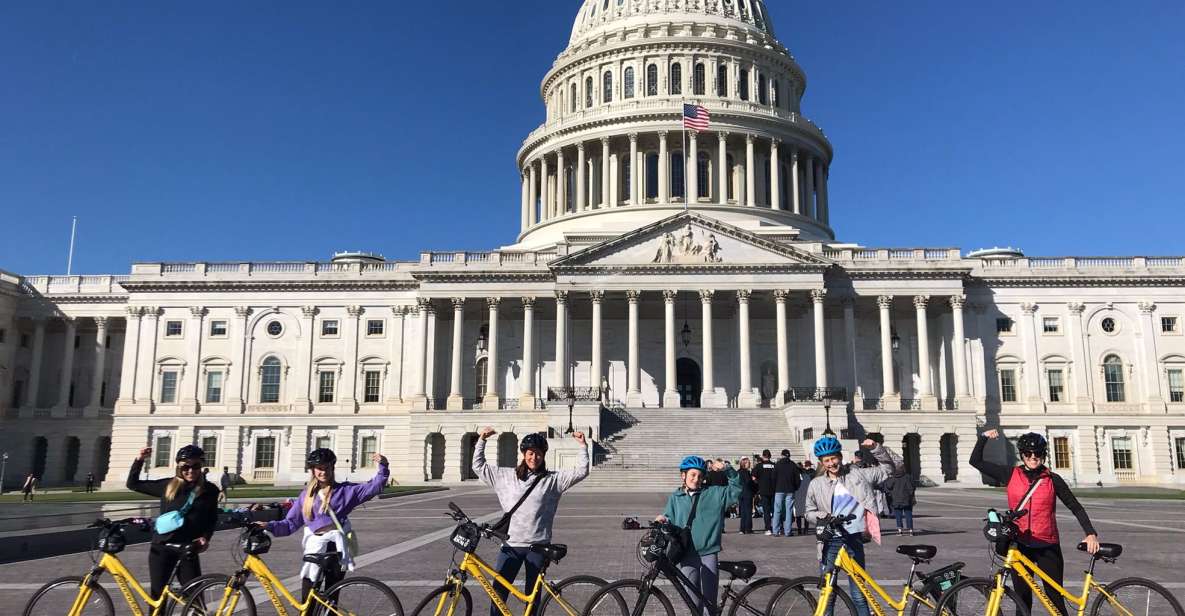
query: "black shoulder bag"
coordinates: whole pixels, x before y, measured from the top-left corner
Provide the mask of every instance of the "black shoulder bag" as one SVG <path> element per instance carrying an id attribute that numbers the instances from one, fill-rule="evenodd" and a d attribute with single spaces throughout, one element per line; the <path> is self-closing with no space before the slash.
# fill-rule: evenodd
<path id="1" fill-rule="evenodd" d="M 671 559 L 674 560 L 682 560 L 682 557 L 690 553 L 695 553 L 695 547 L 691 529 L 696 515 L 698 504 L 698 500 L 703 490 L 699 490 L 692 498 L 692 502 L 687 521 L 684 527 L 680 528 L 676 534 L 682 549 L 682 553 L 679 559 Z"/>
<path id="2" fill-rule="evenodd" d="M 546 473 L 537 475 L 535 479 L 511 509 L 505 513 L 503 517 L 490 528 L 502 533 L 507 533 L 511 519 L 514 514 L 521 506 L 544 477 Z"/>

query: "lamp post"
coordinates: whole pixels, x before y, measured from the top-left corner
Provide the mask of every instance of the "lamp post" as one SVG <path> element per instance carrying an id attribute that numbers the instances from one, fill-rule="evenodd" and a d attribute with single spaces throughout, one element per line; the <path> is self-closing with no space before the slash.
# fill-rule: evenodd
<path id="1" fill-rule="evenodd" d="M 0 457 L 0 494 L 3 494 L 4 483 L 6 468 L 7 460 L 9 459 L 9 455 L 6 451 Z"/>
<path id="2" fill-rule="evenodd" d="M 569 388 L 567 395 L 567 401 L 569 412 L 569 425 L 564 433 L 569 435 L 575 433 L 573 421 L 574 406 L 576 401 L 574 388 Z"/>
<path id="3" fill-rule="evenodd" d="M 835 436 L 835 433 L 832 429 L 830 423 L 830 415 L 831 401 L 829 398 L 824 400 L 824 405 L 826 416 L 826 424 L 825 429 L 823 433 L 826 436 Z"/>

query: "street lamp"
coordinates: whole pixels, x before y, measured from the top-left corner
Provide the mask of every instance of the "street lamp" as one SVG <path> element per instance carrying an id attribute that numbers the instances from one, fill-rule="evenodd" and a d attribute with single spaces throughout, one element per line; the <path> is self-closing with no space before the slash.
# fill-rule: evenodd
<path id="1" fill-rule="evenodd" d="M 830 423 L 830 415 L 831 401 L 829 398 L 824 400 L 824 405 L 826 416 L 826 424 L 825 429 L 823 433 L 826 436 L 835 436 L 836 433 L 832 430 Z"/>
<path id="2" fill-rule="evenodd" d="M 575 433 L 573 421 L 574 406 L 576 401 L 574 388 L 570 388 L 567 393 L 567 401 L 569 412 L 569 424 L 565 433 L 569 435 Z"/>
<path id="3" fill-rule="evenodd" d="M 9 458 L 9 454 L 5 451 L 0 458 L 0 494 L 3 494 L 4 481 L 7 461 Z"/>

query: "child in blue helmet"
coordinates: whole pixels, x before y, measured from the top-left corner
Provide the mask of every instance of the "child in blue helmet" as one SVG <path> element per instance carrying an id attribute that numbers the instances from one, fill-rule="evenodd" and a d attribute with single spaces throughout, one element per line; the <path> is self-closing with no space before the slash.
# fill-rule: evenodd
<path id="1" fill-rule="evenodd" d="M 865 563 L 864 544 L 870 537 L 865 522 L 869 515 L 874 518 L 878 515 L 876 495 L 878 487 L 901 463 L 900 457 L 869 438 L 860 445 L 880 464 L 873 466 L 859 466 L 843 463 L 842 445 L 835 436 L 827 435 L 814 442 L 814 454 L 819 460 L 819 476 L 811 481 L 807 493 L 805 517 L 822 529 L 835 517 L 854 515 L 855 519 L 844 525 L 844 532 L 820 543 L 820 573 L 826 573 L 832 569 L 841 547 L 846 547 L 849 555 L 863 567 Z M 858 616 L 869 616 L 870 612 L 866 601 L 853 582 L 849 580 L 850 592 Z M 826 614 L 831 615 L 835 602 Z"/>
<path id="2" fill-rule="evenodd" d="M 740 474 L 731 466 L 726 465 L 724 471 L 728 481 L 727 486 L 707 486 L 704 481 L 707 471 L 707 462 L 702 458 L 692 455 L 683 459 L 680 465 L 681 486 L 670 495 L 663 513 L 657 520 L 668 522 L 680 527 L 686 527 L 694 501 L 696 512 L 690 528 L 695 550 L 689 550 L 679 565 L 681 571 L 696 588 L 704 600 L 705 605 L 695 606 L 705 615 L 709 614 L 709 606 L 716 606 L 718 593 L 718 554 L 721 550 L 721 539 L 724 527 L 724 513 L 737 502 L 742 490 Z"/>

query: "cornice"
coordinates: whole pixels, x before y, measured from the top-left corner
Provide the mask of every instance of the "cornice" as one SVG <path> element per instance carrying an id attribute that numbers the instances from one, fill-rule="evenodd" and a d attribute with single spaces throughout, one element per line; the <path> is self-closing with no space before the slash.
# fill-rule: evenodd
<path id="1" fill-rule="evenodd" d="M 1098 288 L 1139 287 L 1156 287 L 1185 288 L 1185 276 L 1158 275 L 1142 276 L 1114 276 L 1110 277 L 1096 276 L 1084 277 L 1068 276 L 1012 277 L 978 276 L 971 277 L 974 281 L 990 288 L 1028 288 L 1051 287 L 1062 288 L 1075 287 Z"/>
<path id="2" fill-rule="evenodd" d="M 415 281 L 401 280 L 312 280 L 308 281 L 292 280 L 269 281 L 265 280 L 175 281 L 149 280 L 147 281 L 128 281 L 121 284 L 130 292 L 236 292 L 277 291 L 281 292 L 296 291 L 373 291 L 414 290 L 419 286 Z"/>
<path id="3" fill-rule="evenodd" d="M 510 282 L 552 282 L 556 279 L 550 270 L 528 271 L 500 271 L 495 269 L 485 270 L 466 269 L 454 271 L 425 271 L 413 272 L 413 276 L 420 282 L 440 283 L 444 282 L 455 283 Z"/>

